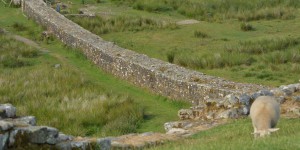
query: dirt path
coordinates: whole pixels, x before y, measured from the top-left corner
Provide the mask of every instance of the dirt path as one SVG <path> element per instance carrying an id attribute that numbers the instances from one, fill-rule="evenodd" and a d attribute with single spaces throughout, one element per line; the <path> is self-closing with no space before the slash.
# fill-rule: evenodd
<path id="1" fill-rule="evenodd" d="M 12 38 L 16 40 L 17 41 L 19 41 L 27 45 L 35 48 L 43 52 L 49 52 L 49 51 L 43 48 L 37 43 L 36 42 L 24 37 L 17 35 L 11 33 L 4 29 L 0 29 L 4 32 L 3 33 Z"/>

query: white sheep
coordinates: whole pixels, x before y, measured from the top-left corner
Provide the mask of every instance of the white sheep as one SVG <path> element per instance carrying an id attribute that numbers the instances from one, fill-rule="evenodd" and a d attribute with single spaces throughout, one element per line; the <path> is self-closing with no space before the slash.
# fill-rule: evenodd
<path id="1" fill-rule="evenodd" d="M 260 96 L 254 101 L 250 109 L 250 115 L 254 129 L 254 133 L 253 133 L 255 137 L 262 137 L 266 135 L 270 135 L 272 131 L 273 132 L 279 130 L 279 128 L 273 128 L 275 127 L 280 116 L 280 106 L 279 104 L 273 97 L 269 96 Z"/>

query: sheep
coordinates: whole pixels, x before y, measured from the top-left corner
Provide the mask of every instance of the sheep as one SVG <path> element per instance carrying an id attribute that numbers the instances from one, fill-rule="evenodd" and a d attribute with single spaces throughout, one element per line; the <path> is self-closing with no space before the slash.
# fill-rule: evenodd
<path id="1" fill-rule="evenodd" d="M 250 115 L 254 129 L 254 133 L 253 133 L 255 137 L 263 137 L 266 135 L 270 135 L 271 133 L 276 131 L 280 129 L 278 128 L 274 128 L 276 125 L 279 119 L 280 115 L 280 106 L 279 104 L 273 97 L 269 96 L 260 96 L 254 101 L 250 109 Z"/>

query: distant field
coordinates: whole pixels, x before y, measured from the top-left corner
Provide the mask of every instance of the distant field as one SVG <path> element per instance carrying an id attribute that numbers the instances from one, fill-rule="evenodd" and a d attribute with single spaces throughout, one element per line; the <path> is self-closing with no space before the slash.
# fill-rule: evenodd
<path id="1" fill-rule="evenodd" d="M 300 37 L 298 34 L 300 22 L 299 9 L 299 4 L 297 0 L 279 1 L 254 1 L 248 2 L 237 0 L 231 0 L 222 2 L 205 0 L 190 0 L 186 1 L 178 0 L 151 1 L 141 0 L 131 1 L 133 0 L 102 0 L 98 3 L 86 0 L 84 5 L 74 2 L 69 8 L 69 12 L 78 13 L 78 8 L 84 8 L 96 13 L 99 17 L 93 19 L 89 18 L 70 18 L 82 26 L 108 40 L 116 43 L 121 46 L 149 56 L 163 60 L 206 73 L 210 75 L 218 76 L 239 82 L 247 82 L 275 86 L 298 82 L 300 70 Z M 176 25 L 176 22 L 187 19 L 197 19 L 201 23 L 186 25 Z"/>

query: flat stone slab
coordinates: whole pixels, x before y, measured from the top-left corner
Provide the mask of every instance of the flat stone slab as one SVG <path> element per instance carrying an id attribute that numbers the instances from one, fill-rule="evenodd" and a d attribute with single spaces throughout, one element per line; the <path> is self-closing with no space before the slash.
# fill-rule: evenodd
<path id="1" fill-rule="evenodd" d="M 179 25 L 183 25 L 196 24 L 200 22 L 200 21 L 192 19 L 188 20 L 177 21 L 179 22 L 175 23 Z"/>

